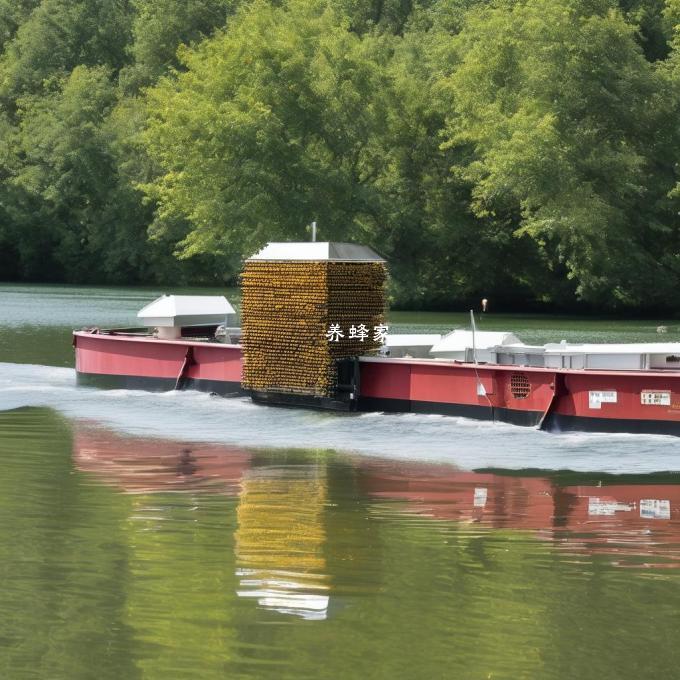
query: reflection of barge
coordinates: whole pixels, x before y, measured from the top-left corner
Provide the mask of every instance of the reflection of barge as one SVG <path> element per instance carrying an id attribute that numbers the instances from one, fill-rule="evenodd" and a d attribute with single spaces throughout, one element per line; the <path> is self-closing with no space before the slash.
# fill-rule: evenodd
<path id="1" fill-rule="evenodd" d="M 667 473 L 637 478 L 632 475 L 594 480 L 590 474 L 576 474 L 545 476 L 526 476 L 516 473 L 469 472 L 457 471 L 445 466 L 407 465 L 378 461 L 362 463 L 361 468 L 362 491 L 373 498 L 404 502 L 403 510 L 419 516 L 477 524 L 481 527 L 530 531 L 569 554 L 609 555 L 621 566 L 676 568 L 680 565 L 678 549 L 680 542 L 680 486 L 675 481 L 675 475 Z"/>
<path id="2" fill-rule="evenodd" d="M 343 498 L 365 519 L 364 506 L 347 499 L 345 483 L 354 478 L 359 494 L 375 503 L 389 502 L 395 510 L 438 521 L 473 523 L 482 528 L 527 531 L 569 553 L 612 555 L 621 566 L 652 565 L 677 568 L 680 564 L 680 485 L 676 473 L 613 476 L 594 473 L 551 472 L 464 471 L 445 465 L 358 458 L 336 460 L 289 452 L 283 465 L 280 457 L 225 445 L 189 443 L 120 435 L 103 429 L 78 426 L 74 440 L 73 454 L 75 467 L 131 494 L 204 491 L 238 497 L 236 543 L 241 596 L 258 598 L 261 604 L 309 618 L 325 617 L 331 579 L 325 545 L 333 534 L 327 530 L 328 515 Z M 343 474 L 331 474 L 331 466 L 343 466 Z"/>
<path id="3" fill-rule="evenodd" d="M 324 467 L 300 461 L 283 465 L 265 465 L 255 452 L 218 444 L 186 443 L 169 440 L 122 436 L 96 427 L 78 426 L 74 438 L 73 457 L 77 468 L 134 495 L 175 492 L 221 494 L 237 497 L 237 527 L 234 535 L 239 597 L 256 599 L 261 607 L 311 620 L 324 620 L 328 614 L 330 586 L 324 549 L 326 538 L 324 521 L 327 504 L 327 482 Z"/>
<path id="4" fill-rule="evenodd" d="M 381 273 L 382 260 L 369 249 L 345 244 L 272 244 L 246 263 L 244 278 L 243 344 L 214 341 L 215 314 L 167 314 L 168 330 L 161 316 L 152 316 L 159 333 L 127 331 L 82 331 L 74 333 L 78 382 L 149 390 L 196 389 L 226 395 L 250 395 L 260 402 L 348 410 L 431 413 L 494 420 L 555 430 L 680 434 L 680 343 L 597 345 L 550 344 L 542 346 L 525 346 L 510 334 L 456 331 L 440 339 L 430 336 L 391 336 L 380 351 L 373 338 L 350 334 L 351 328 L 372 328 L 379 319 Z M 344 336 L 336 344 L 324 337 L 325 329 L 344 320 Z M 158 302 L 167 305 L 168 297 Z"/>

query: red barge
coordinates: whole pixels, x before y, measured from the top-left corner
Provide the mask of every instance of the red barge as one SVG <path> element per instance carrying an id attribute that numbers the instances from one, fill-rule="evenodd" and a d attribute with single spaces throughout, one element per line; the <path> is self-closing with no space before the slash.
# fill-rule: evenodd
<path id="1" fill-rule="evenodd" d="M 249 360 L 237 330 L 228 328 L 232 307 L 182 313 L 178 305 L 202 307 L 204 299 L 172 297 L 161 298 L 147 308 L 146 323 L 161 330 L 87 330 L 73 332 L 78 383 L 111 387 L 150 390 L 194 389 L 226 396 L 248 396 L 263 403 L 357 411 L 440 414 L 511 423 L 554 431 L 624 432 L 680 435 L 680 343 L 660 343 L 580 345 L 561 343 L 533 346 L 525 345 L 510 333 L 487 333 L 456 330 L 445 336 L 388 336 L 381 349 L 368 355 L 334 357 L 335 383 L 324 396 L 316 390 L 256 389 L 244 384 L 244 363 Z M 227 331 L 215 338 L 216 319 L 226 319 Z M 285 299 L 272 313 L 286 312 Z M 164 314 L 154 316 L 154 305 L 164 307 Z"/>

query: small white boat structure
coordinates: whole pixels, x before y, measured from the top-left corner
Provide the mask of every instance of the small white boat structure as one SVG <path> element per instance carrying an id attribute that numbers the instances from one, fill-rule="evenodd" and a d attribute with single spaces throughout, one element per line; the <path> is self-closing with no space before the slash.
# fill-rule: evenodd
<path id="1" fill-rule="evenodd" d="M 510 366 L 541 367 L 551 369 L 634 370 L 645 370 L 654 371 L 668 369 L 676 371 L 680 369 L 680 342 L 654 343 L 569 343 L 565 341 L 540 345 L 523 344 L 512 332 L 475 332 L 474 343 L 471 331 L 455 330 L 444 337 L 429 350 L 430 356 L 439 359 Z"/>
<path id="2" fill-rule="evenodd" d="M 563 342 L 545 345 L 545 367 L 550 368 L 637 370 L 649 370 L 672 369 L 677 371 L 680 367 L 680 342 L 656 343 L 596 344 L 571 344 Z"/>
<path id="3" fill-rule="evenodd" d="M 430 349 L 441 340 L 441 334 L 388 334 L 383 348 L 380 353 L 383 356 L 388 356 L 392 358 L 429 358 Z"/>
<path id="4" fill-rule="evenodd" d="M 236 312 L 225 296 L 163 295 L 147 305 L 138 312 L 137 317 L 148 328 L 158 328 L 158 337 L 164 339 L 177 339 L 181 337 L 181 328 L 191 326 L 211 326 L 223 324 L 228 327 Z"/>
<path id="5" fill-rule="evenodd" d="M 474 362 L 472 361 L 495 363 L 498 348 L 508 345 L 521 345 L 520 339 L 512 333 L 508 332 L 484 331 L 477 331 L 473 334 L 471 330 L 456 329 L 442 337 L 439 341 L 432 346 L 430 353 L 433 358 L 441 359 Z M 473 358 L 473 346 L 475 349 Z"/>

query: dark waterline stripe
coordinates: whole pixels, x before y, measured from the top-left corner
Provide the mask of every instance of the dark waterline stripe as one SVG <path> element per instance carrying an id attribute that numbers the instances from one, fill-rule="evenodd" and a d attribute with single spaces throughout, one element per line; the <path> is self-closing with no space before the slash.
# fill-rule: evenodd
<path id="1" fill-rule="evenodd" d="M 544 414 L 540 411 L 525 411 L 476 405 L 368 397 L 361 396 L 356 409 L 363 412 L 409 413 L 441 415 L 499 422 L 527 427 L 536 427 Z M 572 432 L 654 434 L 680 436 L 680 423 L 659 420 L 619 419 L 561 415 L 553 413 L 546 420 L 545 429 L 552 432 Z M 173 391 L 176 379 L 135 376 L 76 373 L 79 386 L 90 386 L 102 389 L 130 389 L 154 392 Z M 270 405 L 340 411 L 349 411 L 347 402 L 296 395 L 264 393 L 253 393 L 254 402 Z M 182 390 L 195 390 L 227 397 L 242 397 L 252 394 L 242 388 L 239 382 L 189 379 L 184 379 L 180 386 Z"/>
<path id="2" fill-rule="evenodd" d="M 77 384 L 81 386 L 96 387 L 100 389 L 121 389 L 142 390 L 152 392 L 163 392 L 175 390 L 176 378 L 164 378 L 137 376 L 121 375 L 96 374 L 76 372 Z M 185 390 L 194 390 L 217 394 L 221 396 L 243 396 L 247 394 L 241 387 L 240 382 L 210 380 L 186 378 L 181 380 L 180 389 Z"/>

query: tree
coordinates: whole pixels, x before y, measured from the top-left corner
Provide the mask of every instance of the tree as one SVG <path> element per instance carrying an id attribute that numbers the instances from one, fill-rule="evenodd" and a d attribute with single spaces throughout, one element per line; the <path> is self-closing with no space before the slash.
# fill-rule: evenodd
<path id="1" fill-rule="evenodd" d="M 5 45 L 13 38 L 19 27 L 27 18 L 33 9 L 39 5 L 40 0 L 0 0 L 0 53 L 4 49 Z"/>
<path id="2" fill-rule="evenodd" d="M 16 98 L 26 94 L 34 94 L 50 88 L 58 79 L 66 76 L 78 65 L 90 66 L 105 65 L 115 70 L 120 69 L 127 60 L 125 48 L 129 40 L 132 18 L 127 6 L 127 0 L 43 0 L 19 27 L 13 40 L 8 43 L 0 61 L 0 99 L 10 108 Z"/>
<path id="3" fill-rule="evenodd" d="M 176 53 L 181 45 L 196 44 L 212 34 L 215 30 L 223 27 L 238 3 L 238 0 L 194 0 L 190 2 L 183 0 L 133 0 L 135 12 L 132 41 L 128 48 L 134 62 L 125 72 L 122 79 L 125 87 L 134 90 L 154 83 L 162 75 L 166 74 L 169 70 L 182 67 Z"/>
<path id="4" fill-rule="evenodd" d="M 661 303 L 678 284 L 680 269 L 667 266 L 666 253 L 678 258 L 678 232 L 670 201 L 665 197 L 673 181 L 672 159 L 667 149 L 678 147 L 670 121 L 671 99 L 658 72 L 644 57 L 635 40 L 635 30 L 607 0 L 530 0 L 471 11 L 456 43 L 460 64 L 443 85 L 449 88 L 454 111 L 448 118 L 446 145 L 470 150 L 470 159 L 461 174 L 474 184 L 472 207 L 479 217 L 516 213 L 521 222 L 517 234 L 530 235 L 556 265 L 563 262 L 583 299 L 607 306 Z"/>
<path id="5" fill-rule="evenodd" d="M 159 205 L 157 227 L 185 215 L 193 226 L 180 246 L 184 257 L 206 252 L 248 253 L 267 240 L 279 238 L 305 238 L 305 224 L 317 218 L 325 238 L 346 237 L 361 231 L 359 216 L 374 210 L 373 192 L 368 179 L 373 170 L 367 160 L 373 133 L 385 116 L 379 95 L 385 88 L 383 72 L 328 4 L 293 1 L 283 9 L 258 1 L 238 12 L 224 32 L 181 54 L 187 72 L 163 81 L 149 93 L 149 125 L 146 137 L 149 154 L 163 168 L 163 175 L 144 188 Z"/>
<path id="6" fill-rule="evenodd" d="M 439 3 L 420 15 L 402 38 L 378 41 L 391 47 L 389 58 L 385 57 L 389 82 L 387 113 L 384 124 L 377 128 L 372 148 L 378 159 L 372 162 L 379 169 L 374 182 L 378 200 L 372 219 L 371 240 L 390 261 L 394 294 L 400 305 L 416 308 L 434 305 L 444 307 L 479 299 L 486 291 L 493 290 L 496 303 L 510 301 L 512 297 L 533 300 L 532 283 L 542 290 L 551 283 L 545 280 L 546 268 L 535 246 L 528 238 L 514 239 L 508 218 L 476 216 L 470 209 L 472 183 L 450 169 L 464 166 L 468 155 L 461 148 L 442 148 L 441 142 L 451 105 L 447 90 L 441 87 L 440 74 L 455 68 L 451 37 L 464 13 L 459 3 Z M 496 262 L 515 258 L 524 262 L 521 268 L 498 267 Z"/>

